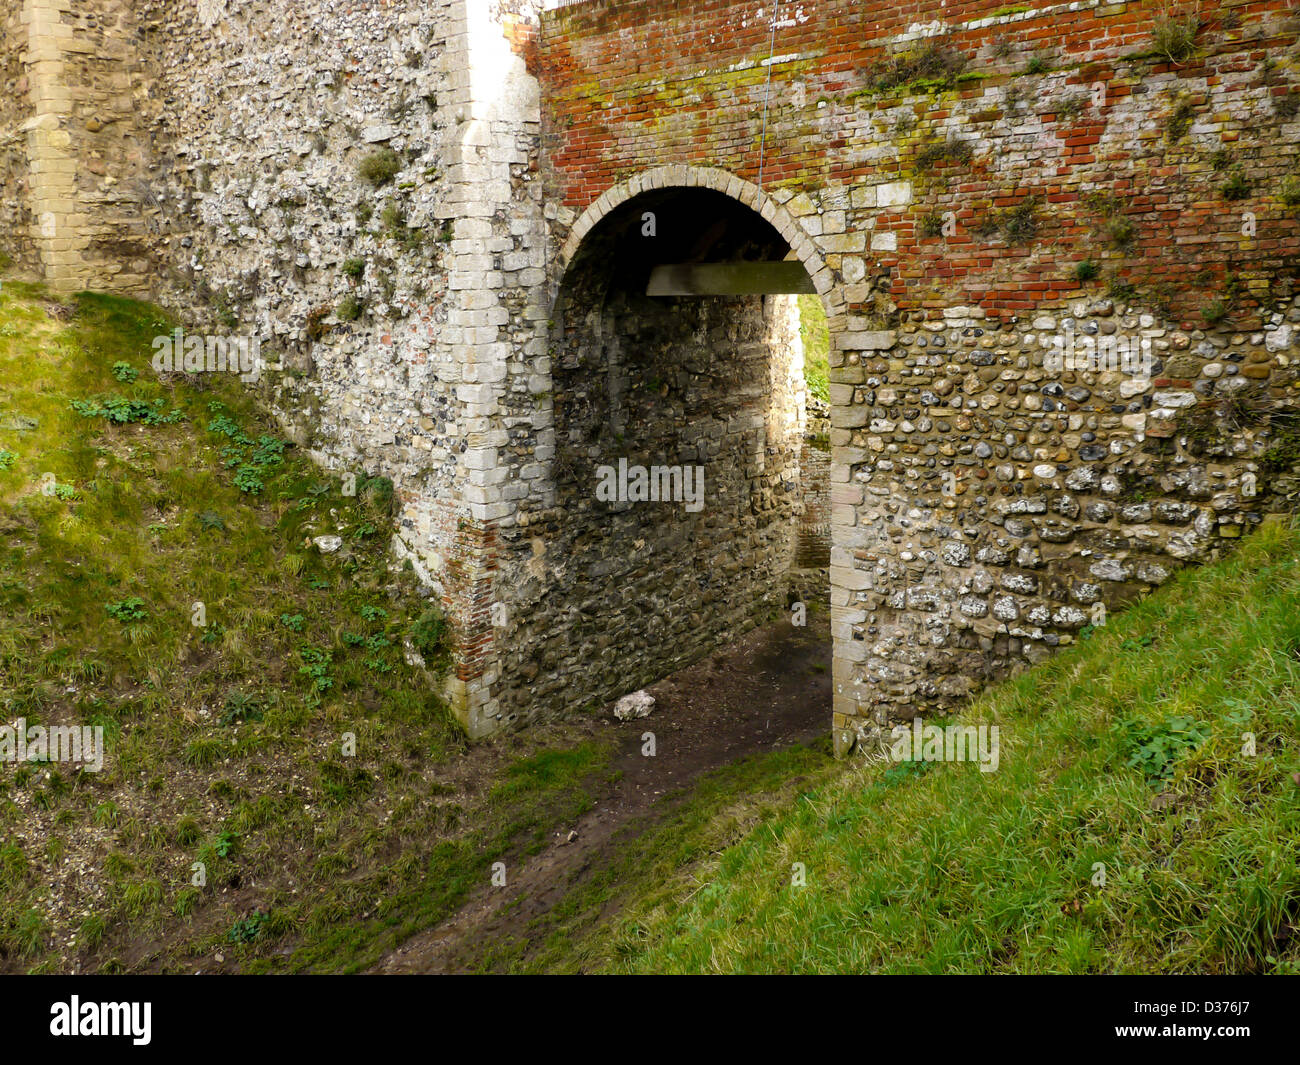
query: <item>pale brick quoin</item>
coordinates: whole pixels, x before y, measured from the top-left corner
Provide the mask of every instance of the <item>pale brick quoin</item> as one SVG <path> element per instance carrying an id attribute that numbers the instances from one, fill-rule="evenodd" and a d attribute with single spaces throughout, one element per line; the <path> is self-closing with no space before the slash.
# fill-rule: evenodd
<path id="1" fill-rule="evenodd" d="M 391 477 L 398 505 L 393 546 L 444 603 L 456 647 L 444 695 L 474 738 L 572 707 L 600 706 L 700 658 L 809 592 L 796 567 L 806 398 L 793 297 L 647 297 L 645 280 L 656 264 L 788 258 L 801 264 L 826 309 L 831 336 L 829 567 L 836 749 L 873 742 L 892 721 L 952 710 L 980 686 L 1039 661 L 1099 615 L 1137 600 L 1183 565 L 1210 559 L 1272 513 L 1293 510 L 1300 482 L 1274 449 L 1276 412 L 1294 402 L 1300 319 L 1300 19 L 1285 0 L 1181 5 L 1201 22 L 1191 51 L 1158 53 L 1151 31 L 1164 2 L 1001 5 L 1000 0 L 929 2 L 670 0 L 134 0 L 15 0 L 0 16 L 0 254 L 63 292 L 91 287 L 155 298 L 198 324 L 234 315 L 274 366 L 256 384 L 292 439 L 328 467 Z M 703 467 L 707 506 L 693 514 L 672 501 L 633 506 L 595 499 L 596 469 L 620 458 Z M 395 155 L 393 180 L 363 181 L 361 161 L 381 150 Z M 1056 359 L 1066 340 L 1094 358 Z M 341 268 L 358 257 L 368 266 L 359 280 Z M 335 313 L 352 295 L 362 314 Z M 400 232 L 377 225 L 387 207 Z"/>

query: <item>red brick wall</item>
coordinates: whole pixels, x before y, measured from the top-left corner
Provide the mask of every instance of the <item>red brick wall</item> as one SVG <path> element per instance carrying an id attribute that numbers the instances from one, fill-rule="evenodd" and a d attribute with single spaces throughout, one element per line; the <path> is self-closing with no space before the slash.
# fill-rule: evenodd
<path id="1" fill-rule="evenodd" d="M 776 56 L 796 56 L 772 67 L 763 189 L 819 192 L 903 179 L 914 183 L 914 201 L 897 209 L 851 211 L 852 223 L 897 234 L 897 251 L 876 253 L 873 261 L 899 310 L 965 303 L 1010 316 L 1122 282 L 1134 285 L 1183 320 L 1225 292 L 1239 312 L 1283 294 L 1300 264 L 1299 212 L 1278 198 L 1283 180 L 1297 171 L 1298 125 L 1276 102 L 1300 91 L 1295 4 L 1281 1 L 1202 5 L 1196 54 L 1178 64 L 1151 55 L 1153 23 L 1164 3 L 1132 3 L 968 25 L 1008 6 L 992 0 L 937 5 L 849 0 L 785 0 L 775 38 Z M 545 15 L 538 48 L 544 103 L 544 147 L 551 195 L 579 212 L 619 180 L 664 162 L 716 166 L 757 182 L 771 29 L 764 0 L 594 0 Z M 942 46 L 966 58 L 962 80 L 946 91 L 869 90 L 887 58 L 918 46 L 888 38 L 941 18 L 949 28 Z M 1012 244 L 989 229 L 1025 199 L 1036 203 L 1034 239 Z M 1105 239 L 1106 212 L 1084 198 L 1099 191 L 1113 194 L 1133 236 L 1126 246 Z M 928 145 L 952 135 L 971 143 L 971 158 L 927 167 L 918 158 Z M 947 238 L 922 235 L 922 220 L 952 211 L 959 229 Z M 1069 113 L 1071 100 L 1103 82 L 1106 102 Z M 1251 188 L 1244 199 L 1225 199 L 1222 187 L 1238 169 Z M 1104 275 L 1087 285 L 1075 280 L 1075 263 L 1095 259 Z M 1180 106 L 1191 121 L 1181 138 L 1171 135 L 1171 120 Z M 1241 235 L 1244 211 L 1256 216 L 1255 237 Z M 904 106 L 916 122 L 910 130 L 897 125 Z M 1031 72 L 1037 55 L 1049 72 Z"/>

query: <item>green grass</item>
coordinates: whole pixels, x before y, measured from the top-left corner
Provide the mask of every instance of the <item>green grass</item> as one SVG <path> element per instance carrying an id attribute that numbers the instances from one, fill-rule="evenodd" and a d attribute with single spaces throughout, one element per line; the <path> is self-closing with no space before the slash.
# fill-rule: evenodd
<path id="1" fill-rule="evenodd" d="M 587 877 L 549 912 L 531 923 L 532 948 L 517 940 L 483 942 L 470 967 L 483 972 L 580 973 L 612 964 L 617 957 L 605 915 L 628 907 L 671 906 L 680 886 L 679 873 L 705 861 L 768 817 L 778 817 L 800 788 L 838 776 L 843 766 L 832 758 L 829 741 L 752 757 L 709 773 L 676 803 L 662 820 L 649 826 L 639 823 L 624 828 L 616 839 L 617 849 L 610 864 L 596 863 Z"/>
<path id="2" fill-rule="evenodd" d="M 450 832 L 442 825 L 437 842 L 426 854 L 404 854 L 394 865 L 405 875 L 395 876 L 392 869 L 365 869 L 366 852 L 326 855 L 318 868 L 322 877 L 348 871 L 347 884 L 360 898 L 374 901 L 361 920 L 338 920 L 331 909 L 317 909 L 312 919 L 312 935 L 288 958 L 269 957 L 249 967 L 249 971 L 361 972 L 378 962 L 384 953 L 421 931 L 452 915 L 475 887 L 488 882 L 491 864 L 513 853 L 532 854 L 540 850 L 558 824 L 571 822 L 592 806 L 587 784 L 605 772 L 613 749 L 606 743 L 588 742 L 563 750 L 543 750 L 517 761 L 502 774 L 501 782 L 491 789 L 479 815 L 466 830 Z M 445 815 L 455 823 L 470 819 L 460 805 L 450 804 Z"/>
<path id="3" fill-rule="evenodd" d="M 1001 731 L 1000 769 L 984 775 L 971 764 L 936 763 L 922 774 L 875 762 L 847 770 L 755 825 L 741 840 L 673 875 L 675 888 L 627 911 L 612 932 L 585 947 L 597 967 L 623 972 L 1220 973 L 1300 971 L 1300 941 L 1288 935 L 1300 914 L 1300 788 L 1293 777 L 1300 768 L 1300 535 L 1276 525 L 1255 534 L 1230 560 L 1183 576 L 1048 663 L 990 691 L 962 715 L 966 722 L 997 724 Z M 795 862 L 806 868 L 806 887 L 791 885 Z M 1243 732 L 1254 733 L 1256 753 L 1244 754 Z"/>
<path id="4" fill-rule="evenodd" d="M 489 753 L 484 764 L 505 776 L 508 794 L 465 783 L 466 742 L 438 695 L 436 670 L 446 666 L 445 620 L 408 571 L 391 571 L 392 484 L 358 469 L 355 495 L 281 437 L 238 381 L 227 375 L 159 376 L 151 368 L 152 340 L 175 324 L 156 307 L 108 296 L 78 294 L 57 319 L 45 310 L 58 302 L 40 287 L 5 281 L 0 302 L 0 718 L 103 725 L 109 750 L 102 774 L 0 763 L 0 971 L 26 971 L 156 969 L 189 971 L 219 950 L 239 968 L 351 968 L 448 911 L 482 872 L 486 856 L 533 845 L 551 811 L 579 807 L 605 753 L 555 733 L 511 740 L 512 759 Z M 324 556 L 309 545 L 315 535 L 341 535 L 345 548 Z M 546 773 L 526 760 L 545 742 L 567 748 L 545 754 Z M 425 656 L 429 669 L 407 664 L 407 642 Z M 205 863 L 206 884 L 191 883 L 198 861 Z M 354 736 L 355 757 L 344 754 L 344 735 Z"/>
<path id="5" fill-rule="evenodd" d="M 815 295 L 803 295 L 798 297 L 801 336 L 804 352 L 804 374 L 807 387 L 810 393 L 825 402 L 829 402 L 828 358 L 829 346 L 829 335 L 825 310 L 820 298 Z"/>

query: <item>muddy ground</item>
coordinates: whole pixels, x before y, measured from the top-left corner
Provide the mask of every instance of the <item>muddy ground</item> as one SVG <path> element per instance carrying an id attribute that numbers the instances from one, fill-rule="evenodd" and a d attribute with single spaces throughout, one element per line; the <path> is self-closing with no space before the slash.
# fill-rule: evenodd
<path id="1" fill-rule="evenodd" d="M 536 931 L 533 924 L 595 872 L 612 863 L 625 832 L 652 825 L 689 797 L 691 785 L 706 773 L 746 757 L 814 740 L 830 731 L 831 689 L 829 620 L 818 612 L 800 629 L 785 621 L 754 630 L 730 646 L 646 689 L 657 699 L 651 716 L 621 724 L 605 713 L 620 743 L 612 781 L 597 790 L 592 808 L 572 825 L 564 826 L 540 853 L 506 860 L 506 886 L 483 885 L 452 918 L 409 939 L 371 970 L 382 973 L 449 973 L 466 971 L 497 942 L 523 942 L 525 958 Z M 642 754 L 645 732 L 654 732 L 657 754 L 651 758 Z"/>

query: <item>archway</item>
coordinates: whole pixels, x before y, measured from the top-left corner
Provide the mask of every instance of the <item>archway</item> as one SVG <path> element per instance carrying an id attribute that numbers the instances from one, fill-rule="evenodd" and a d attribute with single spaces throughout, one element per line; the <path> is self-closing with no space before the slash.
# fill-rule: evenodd
<path id="1" fill-rule="evenodd" d="M 688 665 L 763 621 L 790 617 L 790 573 L 796 562 L 805 412 L 797 291 L 828 290 L 831 275 L 793 221 L 749 186 L 726 174 L 712 182 L 681 183 L 680 173 L 654 181 L 643 177 L 598 201 L 570 232 L 551 316 L 549 356 L 554 410 L 554 454 L 548 457 L 555 504 L 538 535 L 546 544 L 545 622 L 515 635 L 529 646 L 538 669 L 534 693 L 559 705 L 601 705 Z M 705 293 L 672 290 L 678 284 L 704 284 Z M 722 275 L 722 295 L 707 290 Z M 782 287 L 797 273 L 802 286 Z"/>

